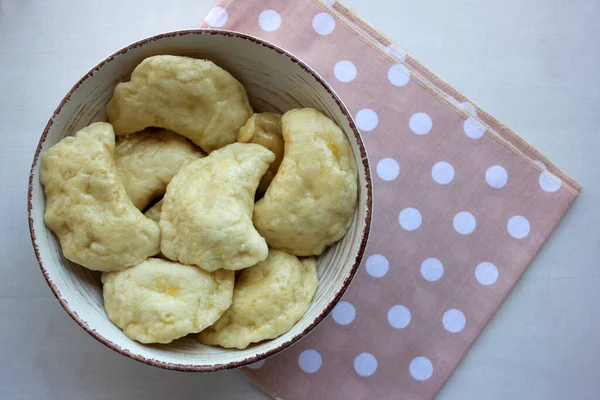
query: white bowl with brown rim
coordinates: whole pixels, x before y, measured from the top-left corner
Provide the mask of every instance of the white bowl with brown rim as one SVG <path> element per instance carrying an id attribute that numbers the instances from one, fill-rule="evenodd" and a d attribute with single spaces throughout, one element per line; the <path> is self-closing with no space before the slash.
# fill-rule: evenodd
<path id="1" fill-rule="evenodd" d="M 166 33 L 136 42 L 110 56 L 96 66 L 75 84 L 61 102 L 46 126 L 38 145 L 31 170 L 28 195 L 28 216 L 33 246 L 42 271 L 51 289 L 65 310 L 81 327 L 98 340 L 119 353 L 154 366 L 183 371 L 212 371 L 240 367 L 260 360 L 281 351 L 299 340 L 324 319 L 338 301 L 350 283 L 362 259 L 369 231 L 372 205 L 372 191 L 369 166 L 364 146 L 350 113 L 339 98 L 322 78 L 299 59 L 274 45 L 244 34 L 217 30 L 194 30 Z M 161 54 L 181 55 L 210 59 L 228 71 L 244 84 L 254 110 L 280 112 L 299 107 L 313 107 L 333 119 L 344 131 L 351 145 L 358 169 L 359 184 L 358 202 L 351 227 L 343 239 L 330 247 L 319 257 L 317 265 L 320 284 L 307 312 L 290 331 L 275 339 L 262 342 L 241 350 L 227 350 L 200 344 L 193 335 L 175 341 L 167 345 L 144 345 L 130 339 L 108 319 L 103 307 L 102 290 L 98 274 L 73 263 L 63 257 L 58 241 L 45 226 L 43 218 L 45 203 L 44 192 L 39 180 L 39 157 L 60 140 L 93 122 L 106 120 L 105 106 L 111 97 L 117 83 L 128 80 L 132 71 L 144 58 Z"/>

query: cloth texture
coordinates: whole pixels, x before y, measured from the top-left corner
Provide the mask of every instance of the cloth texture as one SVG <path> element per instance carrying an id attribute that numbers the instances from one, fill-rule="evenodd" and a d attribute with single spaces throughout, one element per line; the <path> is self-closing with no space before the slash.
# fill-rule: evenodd
<path id="1" fill-rule="evenodd" d="M 433 399 L 578 195 L 581 186 L 504 125 L 486 113 L 350 11 L 336 1 L 218 0 L 200 27 L 234 30 L 256 36 L 286 49 L 316 70 L 336 91 L 354 116 L 367 150 L 373 176 L 374 204 L 371 232 L 363 262 L 347 292 L 328 317 L 304 339 L 282 353 L 249 367 L 245 373 L 274 397 L 287 400 L 320 399 Z"/>

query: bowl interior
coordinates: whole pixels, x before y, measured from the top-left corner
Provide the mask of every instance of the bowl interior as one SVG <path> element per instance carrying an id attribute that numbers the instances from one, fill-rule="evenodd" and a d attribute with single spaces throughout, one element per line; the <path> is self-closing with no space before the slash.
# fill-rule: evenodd
<path id="1" fill-rule="evenodd" d="M 110 347 L 133 358 L 161 367 L 184 370 L 208 371 L 241 366 L 271 355 L 295 342 L 325 317 L 348 285 L 361 259 L 369 228 L 371 199 L 370 176 L 364 148 L 349 113 L 324 82 L 302 63 L 280 49 L 248 36 L 221 31 L 183 31 L 161 35 L 136 43 L 106 59 L 80 81 L 65 98 L 48 124 L 36 153 L 30 184 L 29 213 L 34 247 L 44 274 L 61 303 L 73 318 L 92 335 Z M 45 201 L 43 189 L 39 181 L 39 156 L 55 143 L 93 122 L 106 120 L 105 107 L 117 83 L 128 80 L 131 72 L 146 57 L 159 54 L 185 55 L 198 58 L 208 58 L 227 70 L 244 84 L 255 111 L 275 111 L 280 112 L 299 107 L 313 107 L 333 119 L 345 132 L 352 147 L 359 173 L 359 190 L 358 203 L 352 224 L 346 236 L 339 242 L 329 248 L 318 260 L 319 287 L 308 311 L 290 331 L 276 339 L 263 342 L 243 350 L 228 350 L 201 345 L 192 335 L 167 345 L 143 345 L 129 339 L 107 317 L 103 308 L 102 292 L 98 274 L 72 263 L 63 257 L 57 240 L 45 226 L 43 220 Z"/>

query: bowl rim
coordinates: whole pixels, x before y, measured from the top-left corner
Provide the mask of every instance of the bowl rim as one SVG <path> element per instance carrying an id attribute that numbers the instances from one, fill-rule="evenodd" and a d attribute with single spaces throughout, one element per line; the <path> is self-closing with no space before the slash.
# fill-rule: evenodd
<path id="1" fill-rule="evenodd" d="M 217 29 L 192 29 L 166 32 L 139 40 L 129 45 L 124 47 L 105 58 L 88 71 L 67 93 L 63 98 L 49 120 L 38 142 L 30 171 L 28 187 L 28 219 L 30 234 L 34 251 L 43 275 L 49 287 L 63 308 L 80 327 L 97 340 L 109 348 L 127 357 L 146 364 L 164 369 L 188 372 L 213 372 L 243 367 L 272 356 L 288 348 L 304 337 L 325 319 L 344 294 L 356 273 L 363 258 L 370 231 L 372 215 L 372 184 L 370 167 L 363 141 L 351 114 L 338 95 L 320 75 L 296 56 L 278 46 L 257 37 L 239 32 Z M 259 44 L 285 56 L 315 78 L 334 100 L 347 120 L 358 145 L 363 166 L 365 170 L 365 184 L 366 209 L 364 219 L 365 226 L 360 233 L 360 244 L 352 266 L 345 277 L 342 285 L 331 300 L 306 328 L 275 348 L 264 352 L 247 357 L 243 360 L 211 365 L 181 364 L 162 361 L 136 354 L 107 339 L 93 328 L 70 307 L 51 278 L 43 263 L 38 247 L 34 224 L 34 219 L 32 215 L 33 205 L 32 197 L 33 193 L 35 172 L 40 156 L 43 145 L 56 117 L 77 89 L 98 70 L 116 57 L 151 42 L 165 38 L 189 35 L 217 35 L 241 39 Z"/>

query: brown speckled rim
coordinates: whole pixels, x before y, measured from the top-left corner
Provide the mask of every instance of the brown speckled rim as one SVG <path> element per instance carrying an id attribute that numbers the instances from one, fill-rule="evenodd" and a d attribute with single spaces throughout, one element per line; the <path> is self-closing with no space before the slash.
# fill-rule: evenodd
<path id="1" fill-rule="evenodd" d="M 360 134 L 348 109 L 334 91 L 320 75 L 297 57 L 277 46 L 255 37 L 241 33 L 223 30 L 200 29 L 175 31 L 157 35 L 136 42 L 116 52 L 99 63 L 80 79 L 65 96 L 46 125 L 36 149 L 30 173 L 28 189 L 28 216 L 30 233 L 34 250 L 42 272 L 50 288 L 66 312 L 88 333 L 96 339 L 114 351 L 138 361 L 157 367 L 172 370 L 191 372 L 211 372 L 242 367 L 272 356 L 294 344 L 312 330 L 327 316 L 342 297 L 356 273 L 363 258 L 370 230 L 372 214 L 372 185 L 370 169 L 366 151 Z M 328 304 L 307 328 L 276 348 L 240 361 L 211 365 L 194 365 L 169 363 L 135 354 L 108 340 L 98 332 L 90 327 L 75 311 L 71 309 L 50 277 L 43 263 L 36 240 L 36 236 L 32 211 L 33 206 L 32 199 L 35 170 L 39 160 L 42 146 L 55 119 L 75 91 L 89 78 L 102 67 L 120 55 L 151 42 L 168 37 L 186 36 L 188 35 L 217 35 L 241 39 L 259 44 L 285 56 L 311 75 L 318 81 L 334 100 L 348 121 L 359 148 L 362 162 L 365 172 L 366 211 L 364 217 L 364 227 L 360 235 L 360 245 L 352 266 L 341 287 Z"/>

